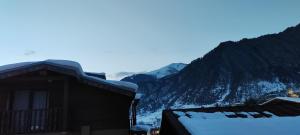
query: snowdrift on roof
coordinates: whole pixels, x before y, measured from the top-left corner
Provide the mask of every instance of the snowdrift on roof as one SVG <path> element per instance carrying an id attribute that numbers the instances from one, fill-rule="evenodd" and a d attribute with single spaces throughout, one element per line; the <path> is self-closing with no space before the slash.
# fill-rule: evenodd
<path id="1" fill-rule="evenodd" d="M 87 75 L 83 70 L 80 64 L 76 62 L 67 60 L 44 60 L 46 61 L 28 62 L 27 62 L 12 64 L 1 66 L 0 67 L 0 74 L 3 73 L 11 71 L 16 70 L 23 68 L 27 68 L 33 66 L 41 64 L 46 64 L 54 66 L 68 69 L 73 70 L 78 74 L 78 76 L 84 79 L 96 82 L 100 84 L 104 84 L 108 85 L 122 89 L 128 90 L 134 92 L 136 92 L 138 88 L 139 87 L 135 84 L 127 82 L 117 81 L 107 80 L 97 77 Z"/>
<path id="2" fill-rule="evenodd" d="M 176 111 L 175 114 L 179 116 L 178 120 L 182 123 L 185 128 L 193 135 L 300 135 L 300 129 L 297 127 L 300 123 L 300 116 L 294 117 L 278 117 L 268 112 L 267 113 L 273 116 L 269 118 L 255 118 L 249 113 L 244 112 L 243 114 L 248 116 L 248 118 L 229 118 L 224 115 L 229 115 L 221 112 L 212 113 L 192 112 L 182 112 Z"/>

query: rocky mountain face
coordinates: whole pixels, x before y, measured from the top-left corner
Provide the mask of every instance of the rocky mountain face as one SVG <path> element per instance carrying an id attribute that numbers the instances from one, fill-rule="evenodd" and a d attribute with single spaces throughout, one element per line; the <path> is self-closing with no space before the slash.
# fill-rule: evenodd
<path id="1" fill-rule="evenodd" d="M 144 94 L 139 106 L 141 113 L 155 111 L 162 108 L 181 107 L 185 105 L 205 105 L 217 103 L 225 104 L 243 102 L 250 98 L 258 98 L 272 96 L 285 95 L 287 89 L 292 88 L 298 91 L 300 82 L 300 25 L 289 28 L 280 33 L 267 35 L 252 39 L 243 39 L 237 42 L 228 41 L 222 43 L 217 47 L 203 57 L 195 60 L 178 73 L 163 78 L 144 81 L 139 83 L 139 91 Z"/>

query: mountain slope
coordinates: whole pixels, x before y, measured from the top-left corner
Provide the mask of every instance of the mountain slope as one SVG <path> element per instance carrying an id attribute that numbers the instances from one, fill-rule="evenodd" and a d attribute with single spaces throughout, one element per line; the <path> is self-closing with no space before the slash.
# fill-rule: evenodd
<path id="1" fill-rule="evenodd" d="M 154 81 L 158 79 L 154 76 L 145 74 L 134 74 L 136 75 L 129 76 L 122 79 L 121 80 L 121 81 L 125 81 L 134 83 L 138 84 L 143 82 Z"/>
<path id="2" fill-rule="evenodd" d="M 139 90 L 146 94 L 139 104 L 140 113 L 155 111 L 162 108 L 179 107 L 186 105 L 204 105 L 218 103 L 231 103 L 242 102 L 249 98 L 259 98 L 265 96 L 273 96 L 285 94 L 287 88 L 299 89 L 300 80 L 300 25 L 297 26 L 289 28 L 280 33 L 267 35 L 252 39 L 246 39 L 236 42 L 229 41 L 222 43 L 217 47 L 203 57 L 195 60 L 177 74 L 172 76 L 139 84 Z"/>

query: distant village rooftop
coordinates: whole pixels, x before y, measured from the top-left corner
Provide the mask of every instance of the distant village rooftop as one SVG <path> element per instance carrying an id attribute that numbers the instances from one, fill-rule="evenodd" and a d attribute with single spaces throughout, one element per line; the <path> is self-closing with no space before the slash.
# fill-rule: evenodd
<path id="1" fill-rule="evenodd" d="M 17 75 L 19 73 L 17 73 L 13 71 L 17 71 L 20 73 L 28 72 L 32 70 L 40 69 L 42 67 L 49 68 L 47 69 L 55 70 L 64 74 L 68 74 L 74 76 L 78 79 L 81 80 L 86 83 L 97 86 L 100 85 L 108 85 L 114 88 L 116 88 L 122 90 L 128 90 L 126 91 L 135 93 L 139 87 L 135 84 L 127 82 L 110 80 L 106 80 L 105 74 L 103 73 L 98 73 L 84 72 L 80 64 L 76 62 L 67 60 L 44 60 L 46 61 L 29 62 L 25 62 L 12 64 L 1 66 L 0 67 L 0 79 L 3 79 L 8 77 Z"/>
<path id="2" fill-rule="evenodd" d="M 299 98 L 278 97 L 271 100 L 262 105 L 240 106 L 214 107 L 202 108 L 188 109 L 166 110 L 163 113 L 162 123 L 160 131 L 161 135 L 166 135 L 170 134 L 175 135 L 198 135 L 202 134 L 209 135 L 252 135 L 281 134 L 296 135 L 300 134 L 300 129 L 296 126 L 300 124 L 300 102 Z"/>
<path id="3" fill-rule="evenodd" d="M 286 117 L 282 118 L 275 115 L 269 112 L 261 112 L 273 118 L 263 117 L 265 118 L 256 118 L 253 116 L 260 114 L 257 112 L 240 112 L 238 113 L 244 117 L 231 118 L 227 116 L 236 115 L 234 112 L 217 112 L 213 113 L 201 112 L 185 112 L 175 111 L 174 114 L 178 115 L 178 119 L 192 135 L 198 135 L 202 134 L 209 135 L 241 135 L 239 134 L 248 135 L 255 135 L 278 134 L 288 134 L 290 135 L 295 134 L 300 134 L 300 130 L 296 131 L 297 127 L 295 126 L 300 124 L 300 117 Z"/>

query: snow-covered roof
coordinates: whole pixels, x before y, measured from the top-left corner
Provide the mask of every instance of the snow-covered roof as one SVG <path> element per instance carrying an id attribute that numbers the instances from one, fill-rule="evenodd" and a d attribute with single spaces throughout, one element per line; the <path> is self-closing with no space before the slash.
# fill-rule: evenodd
<path id="1" fill-rule="evenodd" d="M 27 68 L 29 68 L 33 66 L 44 65 L 50 65 L 59 68 L 65 69 L 72 70 L 76 72 L 76 77 L 79 79 L 98 84 L 107 85 L 121 89 L 132 92 L 136 92 L 138 88 L 139 87 L 135 84 L 128 82 L 119 81 L 107 80 L 97 77 L 88 75 L 84 72 L 80 64 L 76 62 L 67 60 L 44 60 L 46 61 L 28 62 L 27 62 L 12 64 L 1 66 L 0 67 L 0 74 L 3 74 L 8 72 L 22 69 Z"/>
<path id="2" fill-rule="evenodd" d="M 263 105 L 271 102 L 275 100 L 280 100 L 287 101 L 291 102 L 300 103 L 300 98 L 286 97 L 276 97 L 274 98 L 269 100 L 261 104 Z"/>
<path id="3" fill-rule="evenodd" d="M 237 114 L 232 112 L 217 112 L 213 113 L 197 112 L 188 112 L 174 111 L 174 114 L 179 115 L 178 119 L 182 125 L 186 128 L 187 131 L 193 135 L 281 135 L 285 134 L 292 135 L 300 135 L 300 130 L 297 125 L 300 125 L 300 116 L 294 117 L 279 117 L 269 112 L 263 112 L 270 115 L 272 117 L 254 118 L 252 115 L 258 112 L 239 112 L 244 115 L 248 118 L 229 118 L 225 115 L 230 115 L 230 113 Z"/>

